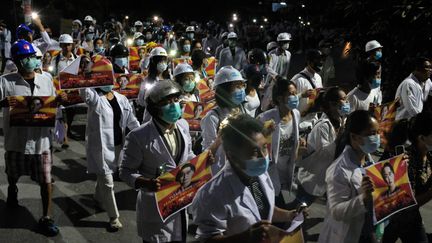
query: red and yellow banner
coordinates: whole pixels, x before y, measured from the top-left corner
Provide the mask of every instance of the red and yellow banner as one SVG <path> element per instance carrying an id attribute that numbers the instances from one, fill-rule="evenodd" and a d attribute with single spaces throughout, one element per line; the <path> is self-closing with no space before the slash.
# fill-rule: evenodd
<path id="1" fill-rule="evenodd" d="M 99 55 L 94 55 L 91 59 L 85 56 L 81 56 L 76 59 L 67 67 L 59 74 L 59 86 L 61 90 L 70 89 L 76 89 L 92 87 L 99 87 L 104 86 L 113 85 L 114 83 L 113 67 L 111 63 L 106 57 Z"/>
<path id="2" fill-rule="evenodd" d="M 201 79 L 197 84 L 197 89 L 198 89 L 201 102 L 210 102 L 215 100 L 215 94 L 214 90 L 211 89 L 213 83 L 213 79 L 211 78 L 204 78 L 206 79 Z"/>
<path id="3" fill-rule="evenodd" d="M 198 190 L 213 177 L 209 165 L 208 167 L 209 151 L 206 151 L 188 162 L 180 165 L 175 169 L 158 177 L 161 184 L 160 190 L 155 193 L 155 198 L 159 213 L 161 218 L 164 222 L 171 216 L 182 210 L 191 204 Z"/>
<path id="4" fill-rule="evenodd" d="M 391 158 L 374 164 L 366 168 L 366 175 L 370 177 L 374 185 L 374 190 L 372 194 L 373 198 L 374 210 L 377 224 L 385 220 L 392 215 L 402 210 L 417 204 L 412 191 L 408 175 L 407 165 L 407 161 L 403 159 L 403 154 Z"/>
<path id="5" fill-rule="evenodd" d="M 214 76 L 216 73 L 216 64 L 217 66 L 216 58 L 214 57 L 209 57 L 208 59 L 207 57 L 208 63 L 209 65 L 207 66 L 206 71 L 207 75 L 210 76 Z"/>
<path id="6" fill-rule="evenodd" d="M 201 102 L 186 102 L 184 106 L 183 117 L 189 124 L 190 131 L 201 131 L 200 122 L 203 117 L 212 109 L 216 107 L 216 103 L 214 102 L 205 103 Z"/>
<path id="7" fill-rule="evenodd" d="M 10 107 L 9 117 L 10 127 L 54 127 L 55 123 L 56 110 L 57 106 L 56 97 L 54 96 L 12 96 L 16 99 L 16 104 Z M 12 97 L 8 97 L 9 101 Z"/>
<path id="8" fill-rule="evenodd" d="M 130 99 L 136 99 L 138 96 L 141 83 L 145 77 L 141 74 L 121 74 L 115 73 L 114 76 L 115 77 L 114 90 Z"/>
<path id="9" fill-rule="evenodd" d="M 141 58 L 139 54 L 141 52 L 146 53 L 146 48 L 144 47 L 129 47 L 129 70 L 132 71 L 138 71 L 140 68 L 140 64 Z"/>
<path id="10" fill-rule="evenodd" d="M 386 137 L 389 132 L 390 132 L 396 117 L 396 111 L 399 105 L 399 104 L 398 100 L 395 100 L 395 101 L 381 105 L 375 108 L 374 111 L 374 115 L 377 120 L 379 124 L 379 131 L 381 142 L 381 143 L 384 147 L 387 143 L 387 139 Z"/>
<path id="11" fill-rule="evenodd" d="M 59 95 L 63 93 L 66 93 L 67 95 L 67 100 L 61 102 L 62 105 L 66 107 L 69 106 L 77 104 L 84 103 L 84 102 L 81 97 L 78 90 L 60 90 L 60 85 L 57 77 L 54 77 L 53 79 L 53 83 L 56 90 L 57 95 Z"/>

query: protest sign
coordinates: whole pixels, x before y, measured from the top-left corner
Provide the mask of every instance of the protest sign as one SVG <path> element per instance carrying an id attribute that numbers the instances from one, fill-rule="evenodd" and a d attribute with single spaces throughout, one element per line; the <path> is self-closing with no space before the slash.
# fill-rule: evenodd
<path id="1" fill-rule="evenodd" d="M 396 111 L 398 107 L 399 103 L 397 99 L 395 101 L 381 105 L 375 108 L 374 111 L 374 115 L 377 120 L 379 124 L 379 131 L 381 142 L 381 144 L 385 146 L 387 144 L 387 140 L 386 136 L 391 130 L 391 129 L 396 117 Z"/>
<path id="2" fill-rule="evenodd" d="M 184 119 L 188 121 L 190 129 L 190 131 L 201 131 L 200 125 L 200 121 L 207 113 L 208 112 L 215 107 L 216 107 L 216 103 L 214 102 L 205 103 L 201 102 L 186 102 L 184 106 L 183 117 Z"/>
<path id="3" fill-rule="evenodd" d="M 145 77 L 141 74 L 119 74 L 117 73 L 113 75 L 115 76 L 114 91 L 115 91 L 125 96 L 129 99 L 136 99 L 138 96 L 141 83 Z"/>
<path id="4" fill-rule="evenodd" d="M 57 104 L 55 96 L 12 96 L 7 99 L 14 97 L 16 101 L 15 105 L 10 107 L 9 116 L 10 127 L 16 126 L 31 127 L 54 127 L 55 123 L 56 110 Z"/>

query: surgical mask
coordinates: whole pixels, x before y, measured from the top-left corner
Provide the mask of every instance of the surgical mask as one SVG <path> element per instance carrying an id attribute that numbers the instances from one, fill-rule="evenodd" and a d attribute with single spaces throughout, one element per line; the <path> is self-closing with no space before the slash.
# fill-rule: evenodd
<path id="1" fill-rule="evenodd" d="M 106 93 L 111 92 L 113 88 L 113 85 L 107 85 L 109 86 L 105 86 L 99 87 L 99 89 Z"/>
<path id="2" fill-rule="evenodd" d="M 251 177 L 255 177 L 263 174 L 268 170 L 269 164 L 269 157 L 267 154 L 267 156 L 260 158 L 245 160 L 244 163 L 244 173 L 249 176 Z"/>
<path id="3" fill-rule="evenodd" d="M 146 40 L 151 40 L 152 36 L 152 34 L 146 34 L 145 36 Z"/>
<path id="4" fill-rule="evenodd" d="M 41 69 L 42 65 L 42 60 L 40 58 L 36 58 L 37 62 L 36 68 L 34 69 Z"/>
<path id="5" fill-rule="evenodd" d="M 287 106 L 290 110 L 297 109 L 297 108 L 299 104 L 299 99 L 297 95 L 290 95 L 288 98 Z"/>
<path id="6" fill-rule="evenodd" d="M 88 33 L 85 35 L 85 39 L 88 41 L 93 40 L 94 36 L 94 33 Z"/>
<path id="7" fill-rule="evenodd" d="M 231 98 L 232 102 L 236 105 L 240 105 L 245 99 L 246 95 L 245 90 L 244 88 L 240 89 L 236 89 L 232 94 L 232 96 Z"/>
<path id="8" fill-rule="evenodd" d="M 286 43 L 282 45 L 282 49 L 287 50 L 289 49 L 289 45 L 291 44 L 288 43 Z"/>
<path id="9" fill-rule="evenodd" d="M 115 58 L 114 63 L 120 67 L 127 67 L 128 63 L 128 58 L 126 57 L 122 57 L 124 58 Z"/>
<path id="10" fill-rule="evenodd" d="M 378 60 L 382 58 L 382 52 L 380 51 L 376 51 L 375 54 L 375 59 Z"/>
<path id="11" fill-rule="evenodd" d="M 372 135 L 365 137 L 363 137 L 363 142 L 364 144 L 360 146 L 361 149 L 364 153 L 369 154 L 375 152 L 379 148 L 380 144 L 380 136 L 377 134 L 373 135 Z"/>
<path id="12" fill-rule="evenodd" d="M 21 59 L 21 64 L 25 71 L 29 73 L 34 71 L 37 67 L 40 60 L 39 60 L 35 57 L 29 57 L 31 58 L 26 58 L 22 60 Z"/>
<path id="13" fill-rule="evenodd" d="M 371 87 L 373 89 L 380 87 L 381 81 L 381 79 L 378 79 L 376 78 L 372 80 Z"/>
<path id="14" fill-rule="evenodd" d="M 348 115 L 350 112 L 350 103 L 346 102 L 342 105 L 341 106 L 338 112 L 339 112 L 339 115 L 344 116 Z"/>
<path id="15" fill-rule="evenodd" d="M 183 45 L 183 51 L 186 52 L 190 52 L 191 46 L 190 44 L 185 44 L 187 45 Z"/>
<path id="16" fill-rule="evenodd" d="M 184 82 L 183 86 L 182 86 L 184 91 L 187 92 L 191 92 L 195 87 L 195 82 L 190 80 L 188 80 Z"/>
<path id="17" fill-rule="evenodd" d="M 164 72 L 167 68 L 167 63 L 165 62 L 159 62 L 157 65 L 157 71 L 160 73 Z"/>
<path id="18" fill-rule="evenodd" d="M 104 47 L 96 46 L 95 49 L 94 49 L 97 54 L 103 54 L 105 52 L 105 48 Z"/>
<path id="19" fill-rule="evenodd" d="M 182 114 L 182 110 L 179 102 L 175 102 L 175 103 L 168 104 L 162 107 L 162 115 L 160 118 L 166 122 L 170 124 L 172 124 L 174 123 L 181 118 Z"/>
<path id="20" fill-rule="evenodd" d="M 136 44 L 137 46 L 141 46 L 144 45 L 144 40 L 142 39 L 138 39 L 137 41 L 136 39 Z"/>
<path id="21" fill-rule="evenodd" d="M 192 40 L 194 37 L 194 33 L 187 33 L 187 37 Z"/>

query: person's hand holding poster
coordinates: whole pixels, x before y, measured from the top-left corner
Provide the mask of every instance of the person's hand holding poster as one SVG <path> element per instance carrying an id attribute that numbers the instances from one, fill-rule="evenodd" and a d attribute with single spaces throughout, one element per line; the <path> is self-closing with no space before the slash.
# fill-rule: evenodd
<path id="1" fill-rule="evenodd" d="M 59 85 L 61 90 L 70 89 L 76 89 L 92 87 L 98 87 L 112 85 L 114 84 L 113 68 L 112 63 L 105 57 L 100 55 L 96 55 L 91 58 L 85 56 L 81 56 L 77 58 L 68 66 L 60 72 L 59 77 Z"/>
<path id="2" fill-rule="evenodd" d="M 9 122 L 11 127 L 17 126 L 30 127 L 54 127 L 55 123 L 56 110 L 57 104 L 55 96 L 11 96 L 7 98 L 10 104 L 11 104 L 9 114 Z"/>
<path id="3" fill-rule="evenodd" d="M 141 74 L 121 74 L 117 73 L 113 75 L 115 75 L 115 79 L 114 90 L 122 94 L 128 98 L 129 99 L 136 99 L 138 96 L 139 91 L 141 83 L 145 77 Z"/>
<path id="4" fill-rule="evenodd" d="M 206 151 L 188 162 L 180 165 L 175 169 L 158 177 L 161 185 L 160 189 L 155 194 L 155 198 L 159 213 L 161 218 L 164 222 L 171 216 L 182 210 L 191 204 L 196 194 L 200 188 L 212 178 L 211 167 L 208 166 L 209 160 L 209 151 Z"/>
<path id="5" fill-rule="evenodd" d="M 374 208 L 374 212 L 377 224 L 388 218 L 390 216 L 402 210 L 417 204 L 413 194 L 408 176 L 407 167 L 407 160 L 403 159 L 403 154 L 374 164 L 366 168 L 366 175 L 370 177 L 374 185 L 374 192 L 372 192 Z"/>
<path id="6" fill-rule="evenodd" d="M 387 144 L 387 140 L 386 136 L 390 131 L 395 120 L 396 116 L 396 111 L 399 105 L 399 104 L 398 100 L 395 100 L 395 101 L 375 107 L 374 110 L 374 116 L 377 120 L 379 124 L 379 130 L 381 142 L 384 146 L 385 145 Z"/>

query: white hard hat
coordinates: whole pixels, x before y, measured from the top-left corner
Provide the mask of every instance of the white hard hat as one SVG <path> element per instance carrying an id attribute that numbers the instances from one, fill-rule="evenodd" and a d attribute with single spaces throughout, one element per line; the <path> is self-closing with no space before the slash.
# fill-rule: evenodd
<path id="1" fill-rule="evenodd" d="M 180 95 L 181 93 L 181 89 L 178 84 L 170 80 L 162 80 L 160 81 L 155 83 L 151 88 L 146 91 L 145 95 L 145 99 L 148 104 L 150 100 L 154 103 L 157 103 L 164 99 L 164 98 L 168 96 L 177 94 Z"/>
<path id="2" fill-rule="evenodd" d="M 267 52 L 268 52 L 273 49 L 278 47 L 278 46 L 277 42 L 271 41 L 273 42 L 269 42 L 266 47 Z"/>
<path id="3" fill-rule="evenodd" d="M 378 48 L 382 48 L 383 47 L 379 42 L 375 40 L 370 40 L 372 41 L 367 42 L 365 46 L 365 52 L 369 52 L 370 51 Z"/>
<path id="4" fill-rule="evenodd" d="M 43 57 L 43 55 L 40 49 L 38 48 L 36 48 L 36 57 Z"/>
<path id="5" fill-rule="evenodd" d="M 186 28 L 186 32 L 195 32 L 195 27 L 193 26 L 189 26 Z"/>
<path id="6" fill-rule="evenodd" d="M 226 38 L 228 36 L 228 32 L 224 32 L 221 34 L 221 38 Z"/>
<path id="7" fill-rule="evenodd" d="M 168 56 L 166 50 L 164 48 L 160 47 L 157 47 L 153 49 L 152 50 L 150 53 L 150 57 L 159 56 L 163 56 L 167 57 Z"/>
<path id="8" fill-rule="evenodd" d="M 141 37 L 145 38 L 144 37 L 144 35 L 140 32 L 135 32 L 134 35 L 133 39 L 135 40 Z"/>
<path id="9" fill-rule="evenodd" d="M 68 34 L 64 34 L 60 35 L 59 40 L 60 45 L 62 43 L 69 44 L 73 44 L 73 38 Z"/>
<path id="10" fill-rule="evenodd" d="M 216 73 L 214 81 L 214 86 L 230 82 L 241 81 L 245 82 L 245 81 L 240 72 L 232 66 L 224 66 Z"/>
<path id="11" fill-rule="evenodd" d="M 173 72 L 173 75 L 176 76 L 180 74 L 187 73 L 193 73 L 194 71 L 193 69 L 189 64 L 185 63 L 181 63 L 179 64 L 175 67 L 175 68 Z"/>
<path id="12" fill-rule="evenodd" d="M 136 21 L 134 24 L 134 26 L 143 26 L 143 23 L 140 21 Z"/>
<path id="13" fill-rule="evenodd" d="M 82 26 L 82 22 L 79 20 L 77 19 L 75 20 L 71 23 L 75 23 L 81 26 Z"/>
<path id="14" fill-rule="evenodd" d="M 89 15 L 85 17 L 84 20 L 85 21 L 89 21 L 93 22 L 94 21 L 92 17 L 92 16 Z"/>
<path id="15" fill-rule="evenodd" d="M 282 32 L 284 33 L 280 33 L 277 37 L 277 41 L 290 41 L 292 40 L 291 35 L 290 33 Z"/>
<path id="16" fill-rule="evenodd" d="M 227 36 L 228 39 L 237 39 L 238 38 L 236 33 L 234 32 L 230 32 Z"/>

